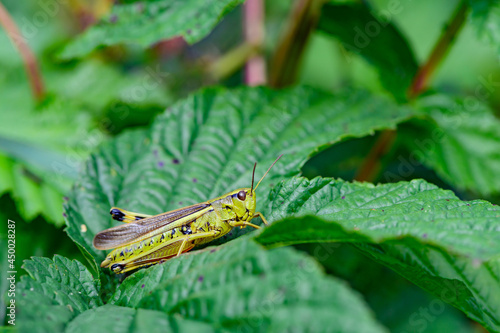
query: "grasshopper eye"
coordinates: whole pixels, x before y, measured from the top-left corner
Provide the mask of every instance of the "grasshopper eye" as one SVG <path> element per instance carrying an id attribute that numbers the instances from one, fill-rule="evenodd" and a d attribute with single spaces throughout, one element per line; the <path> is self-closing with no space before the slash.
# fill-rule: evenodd
<path id="1" fill-rule="evenodd" d="M 246 198 L 246 192 L 242 190 L 243 191 L 239 191 L 237 195 L 238 199 L 242 201 L 244 201 Z"/>

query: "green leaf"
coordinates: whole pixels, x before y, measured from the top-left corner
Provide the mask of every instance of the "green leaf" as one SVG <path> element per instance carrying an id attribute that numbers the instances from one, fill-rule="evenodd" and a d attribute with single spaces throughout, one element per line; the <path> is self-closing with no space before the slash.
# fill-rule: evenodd
<path id="1" fill-rule="evenodd" d="M 69 323 L 65 331 L 67 333 L 90 332 L 94 331 L 103 332 L 146 332 L 150 333 L 161 332 L 221 332 L 210 325 L 206 323 L 198 321 L 184 319 L 179 316 L 171 316 L 159 311 L 140 309 L 135 309 L 127 307 L 123 307 L 107 304 L 107 305 L 89 310 L 80 315 Z"/>
<path id="2" fill-rule="evenodd" d="M 499 330 L 500 296 L 500 234 L 498 227 L 500 208 L 485 201 L 461 201 L 450 191 L 442 190 L 421 180 L 376 186 L 364 183 L 349 183 L 339 180 L 316 178 L 310 181 L 302 178 L 293 178 L 279 184 L 271 193 L 267 208 L 263 210 L 268 220 L 277 221 L 262 231 L 256 238 L 258 242 L 269 247 L 311 242 L 346 242 L 355 243 L 373 259 L 383 263 L 413 282 L 463 311 L 471 318 L 494 330 Z"/>
<path id="3" fill-rule="evenodd" d="M 499 52 L 500 50 L 500 3 L 495 0 L 467 0 L 472 9 L 471 14 L 471 22 L 476 28 L 480 37 L 492 45 L 496 46 Z"/>
<path id="4" fill-rule="evenodd" d="M 0 154 L 0 173 L 2 181 L 0 184 L 0 194 L 7 192 L 11 192 L 19 212 L 25 220 L 30 221 L 41 215 L 57 226 L 61 226 L 63 222 L 62 213 L 62 187 L 69 188 L 70 177 L 64 177 L 63 174 L 71 175 L 75 172 L 64 164 L 59 164 L 64 167 L 59 169 L 62 174 L 51 174 L 49 168 L 43 171 L 44 161 L 50 163 L 56 163 L 66 160 L 48 159 L 51 155 L 56 155 L 43 149 L 38 149 L 33 146 L 16 142 L 13 146 L 23 148 L 16 150 L 14 156 L 20 153 L 34 153 L 29 159 L 40 157 L 35 163 L 39 163 L 37 168 L 32 169 L 22 162 L 18 160 L 9 158 Z M 4 149 L 6 140 L 0 137 L 0 149 Z"/>
<path id="5" fill-rule="evenodd" d="M 0 225 L 0 238 L 4 236 L 7 241 L 8 232 L 8 220 L 14 221 L 15 229 L 15 239 L 16 247 L 14 269 L 8 269 L 11 270 L 21 272 L 23 261 L 29 259 L 35 254 L 38 256 L 53 256 L 55 252 L 60 255 L 76 257 L 81 261 L 77 247 L 62 229 L 48 223 L 43 218 L 39 217 L 32 221 L 28 222 L 24 221 L 17 210 L 12 198 L 8 195 L 4 195 L 0 197 L 0 220 L 6 221 Z M 7 243 L 6 241 L 4 249 L 7 251 Z M 7 267 L 6 264 L 0 267 Z M 4 258 L 7 259 L 7 253 Z M 1 289 L 2 283 L 0 284 Z"/>
<path id="6" fill-rule="evenodd" d="M 478 322 L 490 331 L 499 331 L 499 311 L 498 307 L 499 301 L 500 262 L 496 259 L 485 261 L 453 255 L 441 250 L 430 247 L 422 247 L 420 243 L 411 244 L 411 242 L 394 241 L 374 247 L 358 245 L 369 257 L 393 269 L 404 277 L 440 299 L 454 306 L 465 313 L 468 317 Z"/>
<path id="7" fill-rule="evenodd" d="M 90 158 L 83 174 L 71 193 L 65 207 L 68 235 L 81 247 L 97 269 L 97 261 L 105 258 L 105 252 L 93 249 L 92 240 L 96 233 L 117 224 L 108 216 L 109 207 L 114 206 L 148 214 L 156 214 L 210 199 L 240 187 L 250 186 L 253 163 L 259 162 L 255 178 L 260 178 L 268 166 L 283 152 L 283 157 L 259 188 L 258 195 L 265 199 L 272 184 L 299 172 L 300 168 L 310 156 L 345 138 L 365 136 L 379 129 L 392 128 L 399 122 L 411 115 L 410 109 L 394 105 L 390 100 L 373 96 L 364 91 L 348 90 L 334 95 L 311 88 L 298 87 L 286 90 L 275 91 L 264 88 L 244 88 L 235 90 L 213 89 L 204 90 L 174 105 L 155 121 L 150 130 L 129 132 L 106 144 Z"/>
<path id="8" fill-rule="evenodd" d="M 46 258 L 34 257 L 30 260 L 25 261 L 23 268 L 28 272 L 29 276 L 22 276 L 21 281 L 17 284 L 16 301 L 18 308 L 18 314 L 16 318 L 20 326 L 20 331 L 35 332 L 62 331 L 70 319 L 85 311 L 103 305 L 99 295 L 100 289 L 100 284 L 82 264 L 76 260 L 72 261 L 66 258 L 56 255 L 53 260 Z"/>
<path id="9" fill-rule="evenodd" d="M 374 311 L 378 321 L 392 332 L 413 332 L 440 333 L 444 331 L 450 331 L 464 333 L 478 333 L 477 323 L 469 320 L 462 312 L 418 287 L 387 267 L 370 259 L 357 249 L 353 244 L 331 243 L 312 243 L 294 246 L 312 255 L 320 264 L 324 266 L 328 273 L 349 281 L 349 286 L 362 293 L 368 304 Z M 367 272 L 362 275 L 358 272 Z"/>
<path id="10" fill-rule="evenodd" d="M 293 221 L 277 223 L 267 228 L 258 238 L 261 243 L 270 246 L 280 246 L 296 243 L 298 239 L 308 242 L 342 240 L 376 243 L 402 236 L 412 236 L 422 242 L 444 247 L 450 252 L 483 260 L 488 260 L 500 253 L 500 233 L 496 231 L 495 221 L 500 217 L 500 208 L 485 201 L 462 202 L 450 191 L 443 190 L 422 180 L 377 186 L 367 183 L 350 183 L 323 178 L 316 178 L 310 181 L 304 178 L 293 178 L 276 186 L 269 199 L 267 209 L 263 210 L 269 220 L 280 220 L 294 215 Z M 307 222 L 307 231 L 300 228 L 306 214 L 318 217 Z M 325 224 L 323 220 L 341 222 L 343 224 L 329 223 Z M 318 232 L 316 228 L 327 228 L 322 232 Z M 325 233 L 331 227 L 333 234 Z M 290 237 L 290 244 L 284 236 Z"/>
<path id="11" fill-rule="evenodd" d="M 46 75 L 49 84 L 49 88 L 57 96 L 52 104 L 59 106 L 70 101 L 77 101 L 79 106 L 100 115 L 106 107 L 112 107 L 116 104 L 123 103 L 117 106 L 121 120 L 129 117 L 132 107 L 139 107 L 147 105 L 158 105 L 164 107 L 170 103 L 172 99 L 165 87 L 165 82 L 169 74 L 161 69 L 159 65 L 145 65 L 125 72 L 118 67 L 90 58 L 75 65 L 62 68 L 51 64 L 51 70 Z"/>
<path id="12" fill-rule="evenodd" d="M 76 39 L 66 46 L 60 56 L 67 59 L 86 55 L 99 46 L 108 46 L 123 43 L 133 43 L 145 48 L 159 41 L 172 38 L 180 35 L 190 44 L 197 42 L 207 35 L 224 16 L 235 7 L 245 0 L 174 0 L 159 0 L 157 1 L 147 1 L 113 6 L 111 13 L 95 25 L 91 27 Z"/>
<path id="13" fill-rule="evenodd" d="M 164 73 L 157 68 L 150 67 L 125 75 L 113 67 L 94 60 L 90 60 L 69 68 L 56 68 L 53 64 L 49 65 L 44 77 L 51 92 L 43 104 L 39 105 L 27 94 L 29 90 L 17 78 L 10 80 L 0 78 L 0 98 L 5 102 L 0 105 L 0 174 L 2 178 L 0 185 L 0 194 L 10 191 L 15 199 L 23 218 L 29 222 L 39 215 L 58 226 L 62 225 L 62 197 L 69 191 L 71 184 L 77 177 L 77 170 L 93 149 L 107 138 L 97 124 L 110 127 L 117 126 L 111 119 L 103 115 L 107 107 L 122 123 L 140 108 L 146 105 L 167 105 L 169 99 L 163 91 Z"/>
<path id="14" fill-rule="evenodd" d="M 88 155 L 88 142 L 96 144 L 102 140 L 102 133 L 90 131 L 91 125 L 89 116 L 85 114 L 76 115 L 68 110 L 61 111 L 56 108 L 35 111 L 33 102 L 26 98 L 19 86 L 4 86 L 0 93 L 6 102 L 0 106 L 0 165 L 2 177 L 0 188 L 0 193 L 12 192 L 24 220 L 33 220 L 37 215 L 42 215 L 57 225 L 62 223 L 62 193 L 69 190 L 71 181 L 77 177 L 75 170 L 83 158 Z M 24 120 L 19 122 L 20 117 Z"/>
<path id="15" fill-rule="evenodd" d="M 359 297 L 338 280 L 325 276 L 314 260 L 292 249 L 279 249 L 266 251 L 246 236 L 225 245 L 187 254 L 173 259 L 163 264 L 139 271 L 124 281 L 117 291 L 114 300 L 115 304 L 159 310 L 168 314 L 179 314 L 188 319 L 194 319 L 233 331 L 267 331 L 280 332 L 293 330 L 300 331 L 322 331 L 327 327 L 334 325 L 339 332 L 375 332 L 386 331 L 375 322 Z"/>
<path id="16" fill-rule="evenodd" d="M 19 4 L 12 2 L 6 5 L 15 22 L 20 22 L 39 65 L 47 93 L 42 103 L 37 103 L 32 96 L 22 60 L 4 29 L 0 29 L 0 44 L 7 46 L 0 50 L 0 63 L 4 69 L 0 76 L 0 126 L 0 194 L 7 192 L 16 200 L 16 206 L 25 220 L 30 221 L 40 215 L 56 226 L 63 225 L 62 206 L 63 195 L 68 192 L 80 166 L 94 148 L 107 137 L 100 128 L 118 131 L 116 127 L 123 126 L 132 113 L 137 120 L 144 106 L 166 106 L 170 100 L 164 88 L 165 73 L 156 66 L 135 67 L 124 74 L 117 67 L 92 58 L 76 64 L 55 64 L 52 58 L 53 50 L 70 33 L 59 17 L 44 23 L 44 29 L 39 29 L 24 19 L 60 9 L 60 4 L 41 6 L 37 4 Z"/>
<path id="17" fill-rule="evenodd" d="M 396 26 L 385 18 L 374 16 L 364 4 L 346 4 L 328 3 L 323 6 L 318 26 L 319 30 L 337 38 L 347 50 L 358 54 L 378 69 L 381 82 L 386 89 L 399 101 L 406 101 L 406 94 L 417 71 L 418 66 L 412 50 L 405 38 Z"/>
<path id="18" fill-rule="evenodd" d="M 435 95 L 421 99 L 416 107 L 423 113 L 424 119 L 413 121 L 403 127 L 400 136 L 401 140 L 412 152 L 412 163 L 415 157 L 429 167 L 433 169 L 446 181 L 459 189 L 472 191 L 485 195 L 500 193 L 500 121 L 493 113 L 489 107 L 472 98 L 453 98 L 442 95 Z"/>

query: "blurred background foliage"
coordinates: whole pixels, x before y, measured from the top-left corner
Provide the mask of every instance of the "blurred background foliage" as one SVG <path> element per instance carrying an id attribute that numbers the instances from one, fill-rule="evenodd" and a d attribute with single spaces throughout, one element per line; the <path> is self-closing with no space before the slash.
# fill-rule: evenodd
<path id="1" fill-rule="evenodd" d="M 4 29 L 0 29 L 0 188 L 0 214 L 3 221 L 16 220 L 17 250 L 16 264 L 19 272 L 23 260 L 35 255 L 52 257 L 54 253 L 84 262 L 78 249 L 63 231 L 62 203 L 83 162 L 98 145 L 128 128 L 148 126 L 155 116 L 173 103 L 201 87 L 216 84 L 231 87 L 245 83 L 244 59 L 253 51 L 240 48 L 244 36 L 242 26 L 242 6 L 238 6 L 223 18 L 206 37 L 191 45 L 177 37 L 155 43 L 148 48 L 125 44 L 101 48 L 81 58 L 65 57 L 66 47 L 75 37 L 112 10 L 113 1 L 82 0 L 52 1 L 29 1 L 1 0 L 25 37 L 38 62 L 45 89 L 43 96 L 37 100 L 31 93 L 30 84 L 21 57 L 9 39 Z M 425 322 L 425 327 L 412 324 L 412 314 L 432 302 L 432 297 L 388 269 L 365 258 L 346 244 L 336 249 L 326 258 L 320 258 L 317 249 L 324 249 L 325 244 L 298 246 L 319 259 L 328 273 L 347 278 L 352 286 L 364 294 L 381 322 L 395 332 L 424 332 L 442 332 L 444 328 L 458 332 L 482 331 L 480 327 L 470 321 L 460 312 L 446 305 L 439 315 Z M 297 82 L 332 91 L 344 86 L 362 87 L 383 94 L 388 94 L 382 82 L 384 73 L 369 61 L 348 49 L 321 28 L 312 32 L 298 70 Z M 500 78 L 498 48 L 478 37 L 478 31 L 472 24 L 466 23 L 431 81 L 433 89 L 453 94 L 474 95 L 488 77 Z M 402 1 L 400 13 L 391 16 L 391 22 L 408 41 L 418 65 L 426 60 L 442 30 L 457 6 L 458 1 Z M 318 175 L 354 179 L 359 166 L 381 135 L 377 133 L 371 137 L 347 140 L 315 156 L 303 169 L 304 175 L 311 178 Z M 265 38 L 262 51 L 270 68 L 276 47 L 287 28 L 293 0 L 265 1 Z M 412 172 L 396 180 L 423 178 L 443 188 L 453 189 L 462 199 L 485 198 L 474 191 L 458 189 L 427 167 L 418 164 Z M 389 154 L 383 158 L 383 172 L 399 171 L 404 161 L 395 157 L 410 155 L 407 146 L 396 144 Z M 392 0 L 359 1 L 376 13 L 389 6 Z M 483 101 L 500 115 L 500 96 L 499 92 L 489 94 Z M 498 194 L 492 193 L 486 199 L 500 204 Z M 382 57 L 391 57 L 394 50 L 380 50 Z M 1 223 L 0 237 L 5 239 L 5 223 Z M 386 182 L 381 171 L 375 181 Z M 5 316 L 1 305 L 0 318 Z"/>

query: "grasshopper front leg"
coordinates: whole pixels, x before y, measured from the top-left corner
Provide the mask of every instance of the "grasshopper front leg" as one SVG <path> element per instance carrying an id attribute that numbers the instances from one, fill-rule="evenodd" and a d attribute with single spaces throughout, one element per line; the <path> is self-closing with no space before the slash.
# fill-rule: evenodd
<path id="1" fill-rule="evenodd" d="M 260 229 L 260 226 L 258 226 L 252 223 L 244 221 L 245 222 L 232 222 L 228 223 L 233 227 L 238 227 L 239 225 L 242 229 L 243 228 L 247 226 L 250 226 L 256 229 Z"/>
<path id="2" fill-rule="evenodd" d="M 269 225 L 269 224 L 266 219 L 262 214 L 263 213 L 257 212 L 254 215 L 254 217 L 260 217 L 263 222 L 265 225 Z"/>

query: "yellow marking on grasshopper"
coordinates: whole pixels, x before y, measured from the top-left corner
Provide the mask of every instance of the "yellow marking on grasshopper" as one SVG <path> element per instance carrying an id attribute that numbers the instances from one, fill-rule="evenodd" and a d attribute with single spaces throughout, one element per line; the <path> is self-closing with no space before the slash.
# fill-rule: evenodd
<path id="1" fill-rule="evenodd" d="M 282 155 L 280 155 L 269 168 L 253 189 L 256 162 L 253 170 L 251 187 L 238 189 L 211 200 L 190 206 L 153 216 L 131 212 L 115 207 L 111 208 L 110 213 L 114 219 L 125 222 L 125 224 L 101 231 L 94 237 L 93 244 L 96 249 L 103 250 L 113 249 L 101 264 L 101 267 L 108 267 L 115 273 L 123 273 L 138 268 L 162 262 L 190 250 L 195 246 L 209 242 L 226 234 L 235 227 L 243 228 L 249 226 L 257 229 L 261 227 L 249 222 L 254 218 L 259 216 L 267 226 L 267 221 L 261 213 L 255 212 L 256 206 L 256 190 L 261 182 Z"/>

